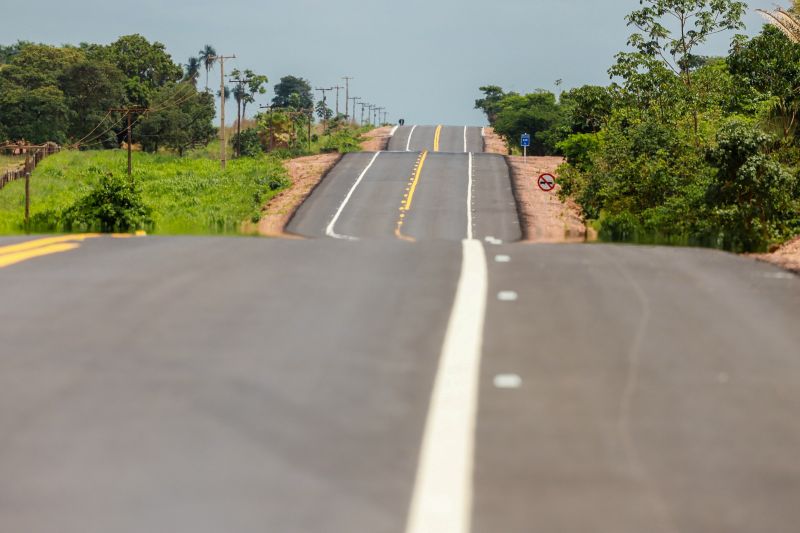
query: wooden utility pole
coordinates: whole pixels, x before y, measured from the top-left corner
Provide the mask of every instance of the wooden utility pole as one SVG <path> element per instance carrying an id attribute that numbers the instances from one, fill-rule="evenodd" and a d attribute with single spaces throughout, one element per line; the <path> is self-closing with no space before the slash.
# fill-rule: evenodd
<path id="1" fill-rule="evenodd" d="M 385 110 L 385 107 L 377 107 L 376 110 L 376 126 L 381 126 L 382 124 L 380 119 L 381 119 L 382 112 Z"/>
<path id="2" fill-rule="evenodd" d="M 24 170 L 25 174 L 25 207 L 24 220 L 26 231 L 27 231 L 29 227 L 30 215 L 30 177 L 32 170 L 30 163 L 30 155 L 26 150 L 26 157 Z"/>
<path id="3" fill-rule="evenodd" d="M 224 80 L 225 76 L 224 71 L 224 63 L 225 59 L 236 59 L 235 55 L 230 56 L 213 56 L 212 59 L 219 61 L 221 77 L 220 86 L 220 130 L 221 148 L 220 153 L 221 169 L 225 171 L 227 158 L 226 149 L 225 113 L 225 84 Z"/>
<path id="4" fill-rule="evenodd" d="M 336 98 L 335 113 L 335 117 L 337 117 L 338 119 L 339 113 L 339 106 L 340 90 L 345 88 L 337 85 L 337 86 L 332 87 L 336 90 Z"/>
<path id="5" fill-rule="evenodd" d="M 132 115 L 135 113 L 144 113 L 149 109 L 142 107 L 128 107 L 126 108 L 111 108 L 108 112 L 118 112 L 125 113 L 127 120 L 127 134 L 126 138 L 127 148 L 127 167 L 128 177 L 132 179 Z"/>
<path id="6" fill-rule="evenodd" d="M 362 99 L 359 97 L 348 97 L 348 102 L 352 100 L 353 104 L 353 112 L 352 122 L 355 123 L 356 121 L 355 113 L 356 107 L 356 102 Z M 348 115 L 348 120 L 350 120 L 350 118 Z"/>
<path id="7" fill-rule="evenodd" d="M 346 83 L 345 87 L 346 91 L 346 99 L 345 104 L 346 102 L 345 116 L 346 120 L 350 120 L 349 111 L 349 99 L 350 101 L 349 92 L 349 82 L 354 78 L 349 76 L 341 77 Z M 355 116 L 355 102 L 353 110 Z"/>

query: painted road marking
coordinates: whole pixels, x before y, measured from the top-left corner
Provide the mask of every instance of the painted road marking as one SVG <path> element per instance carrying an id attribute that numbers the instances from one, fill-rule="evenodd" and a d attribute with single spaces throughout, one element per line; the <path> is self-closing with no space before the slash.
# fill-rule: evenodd
<path id="1" fill-rule="evenodd" d="M 505 302 L 510 302 L 518 300 L 518 294 L 514 291 L 500 291 L 497 296 L 498 300 Z"/>
<path id="2" fill-rule="evenodd" d="M 465 126 L 464 129 L 464 152 L 468 152 L 467 133 L 467 126 Z"/>
<path id="3" fill-rule="evenodd" d="M 503 244 L 503 241 L 492 236 L 485 236 L 485 241 L 489 244 L 495 245 L 499 245 Z"/>
<path id="4" fill-rule="evenodd" d="M 69 251 L 80 247 L 80 243 L 75 242 L 69 243 L 54 244 L 25 251 L 5 254 L 0 257 L 0 268 L 4 268 L 33 258 Z"/>
<path id="5" fill-rule="evenodd" d="M 380 154 L 380 152 L 376 152 L 373 157 L 354 183 L 329 224 L 326 229 L 326 235 L 337 239 L 350 240 L 358 240 L 357 238 L 349 236 L 340 235 L 335 232 L 334 227 L 344 209 L 347 205 L 356 189 L 361 182 Z"/>
<path id="6" fill-rule="evenodd" d="M 0 247 L 0 268 L 10 266 L 30 259 L 69 251 L 80 247 L 80 243 L 88 239 L 98 238 L 104 235 L 97 233 L 85 233 L 35 239 L 15 244 Z M 146 232 L 137 232 L 133 234 L 111 234 L 111 238 L 127 238 L 145 236 Z"/>
<path id="7" fill-rule="evenodd" d="M 463 241 L 462 269 L 441 355 L 429 409 L 406 529 L 406 533 L 469 533 L 471 528 L 475 434 L 478 398 L 480 366 L 488 281 L 485 253 L 480 241 Z"/>
<path id="8" fill-rule="evenodd" d="M 407 142 L 406 151 L 411 151 L 410 149 L 412 137 L 413 133 L 417 126 L 415 124 L 410 130 Z"/>
<path id="9" fill-rule="evenodd" d="M 768 279 L 787 280 L 796 279 L 796 276 L 794 274 L 787 272 L 773 272 L 764 274 L 764 277 Z"/>
<path id="10" fill-rule="evenodd" d="M 442 129 L 442 125 L 438 125 L 436 129 L 434 139 L 434 152 L 439 152 L 440 150 L 440 140 Z"/>
<path id="11" fill-rule="evenodd" d="M 401 213 L 396 225 L 395 236 L 400 239 L 412 242 L 415 242 L 414 238 L 407 236 L 402 233 L 402 228 L 406 214 L 411 208 L 415 191 L 421 175 L 428 153 L 427 151 L 423 151 L 420 155 L 415 165 L 412 177 L 404 195 L 404 199 L 399 209 Z"/>
<path id="12" fill-rule="evenodd" d="M 508 255 L 504 255 L 500 254 L 495 256 L 495 262 L 500 263 L 508 263 L 511 261 L 511 257 Z"/>
<path id="13" fill-rule="evenodd" d="M 391 130 L 389 134 L 390 137 L 393 137 L 398 129 L 399 127 L 399 125 L 395 125 Z"/>
<path id="14" fill-rule="evenodd" d="M 495 387 L 499 389 L 519 389 L 522 385 L 522 379 L 519 375 L 515 374 L 500 374 L 495 376 L 493 382 Z"/>
<path id="15" fill-rule="evenodd" d="M 467 240 L 473 240 L 473 228 L 472 205 L 473 174 L 473 154 L 469 152 L 468 163 L 468 180 L 467 203 Z"/>

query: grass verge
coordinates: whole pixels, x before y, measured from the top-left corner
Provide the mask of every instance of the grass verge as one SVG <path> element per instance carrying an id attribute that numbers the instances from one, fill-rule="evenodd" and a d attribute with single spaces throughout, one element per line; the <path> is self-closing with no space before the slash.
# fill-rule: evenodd
<path id="1" fill-rule="evenodd" d="M 153 225 L 148 232 L 162 234 L 236 234 L 242 232 L 242 223 L 248 221 L 257 222 L 261 215 L 261 207 L 289 184 L 287 172 L 279 159 L 267 156 L 229 161 L 225 172 L 221 171 L 218 161 L 202 158 L 179 158 L 174 155 L 133 153 L 133 177 L 141 187 L 143 199 L 152 210 Z M 31 215 L 40 219 L 55 218 L 91 191 L 104 174 L 124 175 L 127 171 L 127 153 L 121 150 L 101 151 L 65 151 L 45 159 L 34 172 L 31 181 Z M 0 193 L 0 234 L 24 233 L 24 182 L 20 180 L 7 185 Z M 34 228 L 43 231 L 48 228 Z"/>

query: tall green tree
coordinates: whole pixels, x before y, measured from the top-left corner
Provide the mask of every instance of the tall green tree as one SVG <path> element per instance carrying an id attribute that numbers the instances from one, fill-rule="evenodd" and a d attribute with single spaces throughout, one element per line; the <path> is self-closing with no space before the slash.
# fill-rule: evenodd
<path id="1" fill-rule="evenodd" d="M 636 51 L 619 53 L 616 66 L 611 69 L 611 75 L 619 75 L 628 80 L 645 70 L 654 72 L 654 63 L 659 63 L 666 69 L 680 77 L 689 92 L 686 97 L 692 99 L 692 71 L 697 62 L 698 56 L 696 50 L 712 36 L 725 31 L 740 29 L 744 27 L 742 19 L 747 4 L 736 0 L 640 0 L 642 8 L 631 13 L 626 19 L 629 25 L 640 31 L 630 36 L 628 43 Z M 694 130 L 696 135 L 699 129 L 697 109 L 693 109 Z"/>
<path id="2" fill-rule="evenodd" d="M 216 113 L 213 95 L 204 91 L 199 92 L 190 84 L 182 83 L 168 85 L 159 90 L 153 97 L 153 112 L 148 113 L 142 120 L 137 132 L 146 151 L 155 152 L 162 148 L 170 149 L 182 156 L 187 150 L 208 144 L 218 132 L 212 123 Z"/>
<path id="3" fill-rule="evenodd" d="M 286 76 L 281 78 L 280 82 L 274 87 L 275 95 L 272 102 L 275 107 L 283 108 L 292 107 L 309 111 L 313 109 L 314 102 L 312 88 L 309 82 L 305 79 L 293 76 Z"/>
<path id="4" fill-rule="evenodd" d="M 162 87 L 175 83 L 181 80 L 183 76 L 183 68 L 174 62 L 162 43 L 156 42 L 150 42 L 144 37 L 137 34 L 122 37 L 99 52 L 99 59 L 104 59 L 117 66 L 127 79 L 126 90 L 129 103 L 136 106 L 149 107 L 151 96 Z"/>
<path id="5" fill-rule="evenodd" d="M 201 61 L 196 57 L 189 57 L 184 67 L 185 71 L 184 76 L 184 80 L 191 82 L 196 88 L 197 84 L 197 80 L 200 74 L 201 65 Z"/>
<path id="6" fill-rule="evenodd" d="M 212 67 L 216 64 L 217 58 L 216 59 L 217 54 L 216 49 L 212 45 L 206 44 L 199 52 L 199 59 L 206 71 L 206 83 L 205 87 L 207 92 L 209 88 L 209 73 Z"/>
<path id="7" fill-rule="evenodd" d="M 114 65 L 104 61 L 91 61 L 85 60 L 70 67 L 62 74 L 59 81 L 66 98 L 66 104 L 69 108 L 71 117 L 70 124 L 66 134 L 73 140 L 77 140 L 90 133 L 103 119 L 110 108 L 124 106 L 126 96 L 125 87 L 126 78 Z M 110 132 L 104 137 L 96 141 L 109 148 L 116 146 L 114 132 Z M 107 123 L 98 133 L 102 133 L 108 126 Z"/>

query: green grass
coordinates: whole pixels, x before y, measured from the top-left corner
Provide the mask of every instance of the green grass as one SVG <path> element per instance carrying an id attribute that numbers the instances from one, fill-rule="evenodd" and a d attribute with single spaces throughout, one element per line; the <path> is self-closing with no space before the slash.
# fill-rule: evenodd
<path id="1" fill-rule="evenodd" d="M 153 210 L 154 227 L 149 232 L 161 234 L 235 234 L 240 232 L 244 221 L 258 221 L 261 206 L 290 183 L 280 160 L 274 157 L 246 158 L 229 161 L 225 172 L 221 171 L 219 161 L 203 158 L 179 158 L 174 155 L 133 153 L 133 177 L 141 186 L 144 200 Z M 103 173 L 125 174 L 127 170 L 127 153 L 120 150 L 101 151 L 65 151 L 45 159 L 35 171 L 31 179 L 31 215 L 48 211 L 61 212 L 88 193 Z M 0 234 L 23 233 L 24 195 L 24 181 L 9 183 L 0 193 Z"/>

